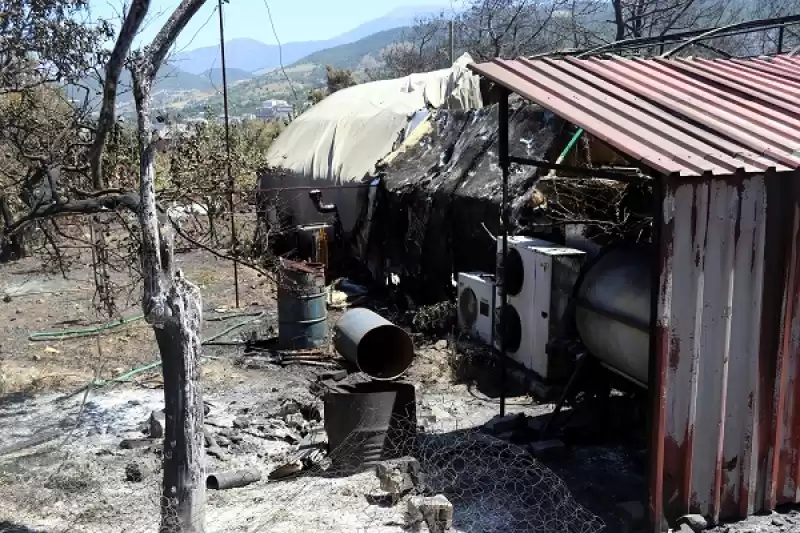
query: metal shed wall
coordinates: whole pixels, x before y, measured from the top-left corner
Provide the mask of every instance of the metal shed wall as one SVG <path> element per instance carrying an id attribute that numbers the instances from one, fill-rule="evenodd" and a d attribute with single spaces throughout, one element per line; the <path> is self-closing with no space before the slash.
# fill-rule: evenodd
<path id="1" fill-rule="evenodd" d="M 537 103 L 612 146 L 660 179 L 659 247 L 657 272 L 650 376 L 653 401 L 651 442 L 650 523 L 659 525 L 663 510 L 669 519 L 694 511 L 718 520 L 741 517 L 785 503 L 800 503 L 800 172 L 800 57 L 786 55 L 769 58 L 735 59 L 539 59 L 495 60 L 470 67 L 477 73 Z"/>
<path id="2" fill-rule="evenodd" d="M 659 391 L 654 414 L 651 489 L 651 516 L 660 518 L 662 501 L 667 518 L 692 512 L 712 516 L 715 520 L 742 517 L 784 503 L 800 503 L 800 280 L 800 187 L 795 173 L 765 174 L 667 180 L 663 189 L 659 294 L 657 305 L 655 390 Z"/>

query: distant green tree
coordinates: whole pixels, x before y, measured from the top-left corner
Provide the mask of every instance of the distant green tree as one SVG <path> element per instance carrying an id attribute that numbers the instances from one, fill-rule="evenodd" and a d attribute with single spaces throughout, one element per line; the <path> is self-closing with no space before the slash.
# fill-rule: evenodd
<path id="1" fill-rule="evenodd" d="M 352 86 L 356 84 L 353 74 L 349 69 L 338 69 L 329 65 L 326 67 L 327 79 L 327 90 L 329 95 L 334 93 L 342 89 Z"/>
<path id="2" fill-rule="evenodd" d="M 312 105 L 318 103 L 324 99 L 328 95 L 325 91 L 321 89 L 314 89 L 309 92 L 307 99 Z"/>

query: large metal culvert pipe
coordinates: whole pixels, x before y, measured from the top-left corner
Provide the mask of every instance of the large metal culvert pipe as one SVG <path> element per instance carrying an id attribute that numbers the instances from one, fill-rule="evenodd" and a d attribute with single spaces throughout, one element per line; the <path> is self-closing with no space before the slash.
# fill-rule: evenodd
<path id="1" fill-rule="evenodd" d="M 389 380 L 399 377 L 410 367 L 414 356 L 414 349 L 412 340 L 404 330 L 368 309 L 358 308 L 346 312 L 337 322 L 334 328 L 334 345 L 337 351 L 349 361 L 357 365 L 360 370 L 374 379 Z"/>
<path id="2" fill-rule="evenodd" d="M 624 246 L 609 251 L 598 257 L 595 263 L 589 266 L 578 287 L 575 309 L 576 326 L 581 340 L 588 350 L 607 368 L 644 387 L 648 386 L 648 376 L 650 341 L 651 288 L 652 284 L 650 255 L 646 247 Z"/>

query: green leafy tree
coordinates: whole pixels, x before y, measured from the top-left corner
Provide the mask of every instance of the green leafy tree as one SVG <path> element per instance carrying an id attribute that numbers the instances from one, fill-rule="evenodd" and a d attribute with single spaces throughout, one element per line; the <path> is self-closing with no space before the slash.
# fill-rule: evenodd
<path id="1" fill-rule="evenodd" d="M 356 84 L 353 74 L 350 70 L 344 69 L 338 69 L 329 65 L 326 67 L 327 83 L 327 88 L 328 94 L 332 94 L 342 89 L 352 86 Z"/>

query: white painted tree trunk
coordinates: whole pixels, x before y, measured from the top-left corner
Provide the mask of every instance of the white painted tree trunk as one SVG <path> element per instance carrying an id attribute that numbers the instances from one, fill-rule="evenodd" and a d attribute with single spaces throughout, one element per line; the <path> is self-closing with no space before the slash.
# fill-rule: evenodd
<path id="1" fill-rule="evenodd" d="M 202 319 L 201 297 L 198 288 L 184 279 L 181 272 L 174 269 L 171 227 L 168 222 L 160 223 L 156 207 L 155 184 L 155 152 L 152 140 L 150 114 L 150 93 L 152 82 L 147 70 L 151 65 L 141 64 L 133 69 L 134 92 L 138 118 L 138 141 L 140 152 L 140 222 L 142 230 L 142 258 L 144 289 L 142 306 L 147 320 L 153 327 L 162 360 L 166 417 L 163 460 L 163 477 L 160 533 L 203 533 L 205 529 L 205 479 L 203 421 L 204 415 L 202 396 L 200 359 L 201 353 L 200 334 Z"/>

